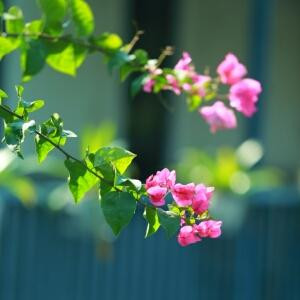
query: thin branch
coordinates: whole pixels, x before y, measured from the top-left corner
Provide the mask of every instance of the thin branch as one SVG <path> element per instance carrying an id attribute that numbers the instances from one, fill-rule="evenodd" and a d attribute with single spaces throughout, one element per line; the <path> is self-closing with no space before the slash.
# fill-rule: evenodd
<path id="1" fill-rule="evenodd" d="M 173 47 L 169 46 L 167 46 L 161 53 L 159 57 L 158 58 L 156 65 L 156 67 L 159 67 L 167 56 L 171 56 L 173 53 Z"/>
<path id="2" fill-rule="evenodd" d="M 109 184 L 104 177 L 100 175 L 96 172 L 87 166 L 84 162 L 65 151 L 63 148 L 54 142 L 49 138 L 38 130 L 34 130 L 35 133 L 44 139 L 57 149 L 59 151 L 65 155 L 67 159 L 71 159 L 77 162 L 83 166 L 88 171 L 101 180 Z M 1 108 L 2 109 L 11 115 L 19 119 L 24 121 L 24 117 L 12 111 L 6 107 L 1 104 L 0 106 Z M 121 192 L 123 190 L 116 188 L 116 190 Z"/>
<path id="3" fill-rule="evenodd" d="M 20 34 L 15 34 L 3 32 L 1 34 L 2 37 L 14 37 L 16 38 L 21 36 L 31 38 L 37 38 L 37 37 L 42 39 L 55 42 L 60 40 L 61 41 L 72 42 L 77 45 L 86 48 L 87 50 L 98 51 L 104 54 L 108 54 L 110 52 L 105 51 L 102 47 L 89 43 L 79 39 L 74 39 L 67 35 L 59 36 L 52 36 L 48 34 L 44 33 L 41 33 L 37 35 L 24 33 Z"/>
<path id="4" fill-rule="evenodd" d="M 143 36 L 144 32 L 145 31 L 139 30 L 138 30 L 132 39 L 128 44 L 127 46 L 126 44 L 126 49 L 128 53 L 130 52 L 139 40 L 142 34 Z"/>

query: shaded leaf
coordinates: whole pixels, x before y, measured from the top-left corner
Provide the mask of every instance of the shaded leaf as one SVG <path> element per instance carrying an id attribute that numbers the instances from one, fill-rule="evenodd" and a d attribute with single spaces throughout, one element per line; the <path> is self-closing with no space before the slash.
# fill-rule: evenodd
<path id="1" fill-rule="evenodd" d="M 178 232 L 180 225 L 180 217 L 176 214 L 172 212 L 168 211 L 165 211 L 159 208 L 157 209 L 159 221 L 162 226 L 164 229 L 168 238 L 170 238 L 175 234 Z"/>
<path id="2" fill-rule="evenodd" d="M 23 73 L 23 75 L 22 80 L 25 82 L 29 81 L 32 77 L 32 76 L 37 74 L 38 73 L 43 69 L 47 55 L 47 50 L 44 43 L 42 41 L 38 40 L 32 40 L 27 44 L 27 48 L 24 49 L 22 53 L 21 61 L 21 65 Z"/>
<path id="3" fill-rule="evenodd" d="M 1 107 L 0 108 L 0 117 L 4 119 L 6 123 L 10 123 L 14 121 L 14 117 L 9 113 Z M 6 107 L 9 111 L 11 109 L 7 106 L 2 104 L 2 106 Z"/>
<path id="4" fill-rule="evenodd" d="M 137 95 L 141 89 L 143 85 L 144 84 L 146 79 L 148 76 L 148 74 L 143 74 L 134 79 L 131 85 L 131 96 L 133 97 Z"/>
<path id="5" fill-rule="evenodd" d="M 118 235 L 124 227 L 128 225 L 132 218 L 135 212 L 136 206 L 136 200 L 131 194 L 126 192 L 122 192 L 112 191 L 103 196 L 101 200 L 101 206 L 106 220 L 112 229 L 115 235 Z"/>
<path id="6" fill-rule="evenodd" d="M 36 121 L 32 120 L 28 122 L 24 122 L 23 120 L 18 120 L 11 123 L 7 123 L 5 124 L 4 135 L 4 139 L 8 147 L 20 157 L 23 158 L 22 154 L 21 153 L 21 145 L 23 142 L 25 138 L 25 133 L 27 130 L 31 132 L 35 131 L 35 122 Z"/>
<path id="7" fill-rule="evenodd" d="M 116 67 L 116 69 L 120 68 L 124 65 L 130 62 L 134 59 L 134 55 L 130 55 L 122 51 L 118 51 L 116 52 L 110 56 L 109 57 L 108 64 L 108 68 L 111 73 Z"/>

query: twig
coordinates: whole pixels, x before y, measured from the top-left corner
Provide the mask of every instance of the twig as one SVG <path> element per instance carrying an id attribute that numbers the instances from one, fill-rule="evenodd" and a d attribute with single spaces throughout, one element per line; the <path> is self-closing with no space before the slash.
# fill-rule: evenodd
<path id="1" fill-rule="evenodd" d="M 84 162 L 65 151 L 62 147 L 54 142 L 49 138 L 38 130 L 34 130 L 35 133 L 44 139 L 57 149 L 59 151 L 65 155 L 67 159 L 71 159 L 77 162 L 83 166 L 84 166 L 85 169 L 98 178 L 108 184 L 110 184 L 105 178 L 97 173 L 87 166 Z M 12 111 L 6 107 L 1 104 L 0 106 L 1 108 L 2 109 L 11 115 L 19 119 L 24 121 L 24 117 Z M 116 189 L 116 190 L 122 192 L 122 190 L 117 188 Z"/>
<path id="2" fill-rule="evenodd" d="M 167 46 L 161 53 L 159 57 L 158 58 L 156 65 L 156 67 L 159 67 L 164 60 L 167 56 L 171 56 L 173 53 L 173 47 L 169 46 Z"/>

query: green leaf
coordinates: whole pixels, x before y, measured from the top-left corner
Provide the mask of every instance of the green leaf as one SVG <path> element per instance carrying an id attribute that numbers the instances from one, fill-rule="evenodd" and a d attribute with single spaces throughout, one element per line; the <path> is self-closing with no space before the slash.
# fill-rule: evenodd
<path id="1" fill-rule="evenodd" d="M 125 176 L 119 175 L 120 176 L 116 176 L 115 182 L 115 186 L 128 186 L 133 188 L 137 191 L 141 190 L 142 186 L 142 184 L 140 180 L 134 179 L 129 178 Z"/>
<path id="2" fill-rule="evenodd" d="M 116 169 L 114 165 L 109 161 L 102 160 L 101 164 L 99 164 L 95 165 L 96 154 L 92 153 L 88 154 L 88 157 L 91 162 L 96 170 L 105 178 L 105 185 L 103 191 L 106 191 L 104 192 L 111 190 L 114 186 L 116 173 Z M 101 195 L 102 196 L 103 196 L 102 192 Z M 101 189 L 100 192 L 102 191 Z"/>
<path id="3" fill-rule="evenodd" d="M 24 90 L 24 87 L 20 85 L 16 85 L 15 88 L 18 98 L 21 98 L 23 94 Z"/>
<path id="4" fill-rule="evenodd" d="M 53 114 L 53 116 L 48 120 L 41 124 L 40 131 L 42 134 L 54 143 L 60 146 L 63 146 L 66 142 L 67 138 L 63 135 L 63 124 L 62 120 L 59 116 L 58 114 Z M 51 151 L 56 147 L 53 145 L 43 137 L 39 135 L 36 135 L 35 139 L 36 151 L 38 155 L 38 160 L 40 163 L 44 161 L 48 155 L 50 151 Z"/>
<path id="5" fill-rule="evenodd" d="M 21 99 L 20 103 L 25 110 L 30 113 L 31 113 L 40 109 L 44 106 L 44 101 L 42 100 L 36 100 L 32 102 L 29 102 L 22 100 Z"/>
<path id="6" fill-rule="evenodd" d="M 149 57 L 148 58 L 148 54 L 145 50 L 141 49 L 138 49 L 134 51 L 134 54 L 136 58 L 137 63 L 141 65 L 145 65 L 148 61 Z"/>
<path id="7" fill-rule="evenodd" d="M 73 161 L 69 159 L 68 159 L 66 160 L 65 161 L 65 165 L 69 172 L 69 187 L 72 194 L 74 198 L 76 203 L 81 200 L 88 191 L 96 184 L 99 179 L 97 177 L 87 170 L 86 166 L 92 167 L 91 163 L 87 160 L 82 162 L 82 164 L 76 161 Z"/>
<path id="8" fill-rule="evenodd" d="M 123 65 L 120 68 L 120 77 L 121 81 L 123 81 L 132 73 L 136 71 L 138 71 L 141 69 L 137 67 L 132 65 L 131 63 L 127 63 Z"/>
<path id="9" fill-rule="evenodd" d="M 155 83 L 153 89 L 154 93 L 159 93 L 168 83 L 167 79 L 166 79 L 165 75 L 160 75 L 155 77 Z"/>
<path id="10" fill-rule="evenodd" d="M 180 217 L 176 214 L 172 212 L 168 211 L 165 211 L 159 208 L 157 210 L 158 214 L 158 218 L 160 223 L 164 229 L 168 238 L 170 238 L 175 234 L 178 232 L 180 225 Z"/>
<path id="11" fill-rule="evenodd" d="M 34 20 L 25 24 L 25 28 L 24 30 L 25 34 L 31 35 L 31 38 L 36 38 L 42 33 L 43 29 L 43 24 L 42 20 L 41 20 L 37 19 L 39 20 Z"/>
<path id="12" fill-rule="evenodd" d="M 189 111 L 193 111 L 197 109 L 200 105 L 202 100 L 200 96 L 198 95 L 189 95 L 187 98 L 187 106 L 188 104 Z"/>
<path id="13" fill-rule="evenodd" d="M 5 124 L 4 135 L 4 139 L 9 148 L 14 152 L 16 152 L 19 157 L 23 158 L 20 148 L 25 138 L 25 133 L 27 130 L 31 132 L 35 130 L 36 126 L 35 125 L 35 121 L 33 120 L 26 122 L 22 120 L 18 120 L 11 123 L 7 123 Z"/>
<path id="14" fill-rule="evenodd" d="M 73 43 L 61 40 L 54 43 L 48 43 L 47 46 L 48 50 L 48 54 L 46 60 L 47 64 L 57 71 L 73 76 L 77 75 L 76 74 L 76 65 L 74 49 Z"/>
<path id="15" fill-rule="evenodd" d="M 102 197 L 101 202 L 101 206 L 106 220 L 112 229 L 115 235 L 118 235 L 124 227 L 128 225 L 134 215 L 136 207 L 136 200 L 131 194 L 126 192 L 121 192 L 113 191 L 108 193 Z"/>
<path id="16" fill-rule="evenodd" d="M 93 13 L 89 5 L 83 0 L 72 0 L 71 5 L 73 21 L 76 27 L 79 36 L 87 36 L 93 33 L 94 29 L 94 18 Z"/>
<path id="17" fill-rule="evenodd" d="M 88 51 L 86 48 L 80 45 L 76 44 L 74 44 L 74 51 L 75 67 L 78 68 L 79 68 L 84 61 L 87 55 Z"/>
<path id="18" fill-rule="evenodd" d="M 4 6 L 3 1 L 0 0 L 0 16 L 3 14 L 4 10 Z"/>
<path id="19" fill-rule="evenodd" d="M 4 37 L 0 36 L 0 60 L 6 55 L 10 53 L 19 47 L 20 41 L 19 39 Z"/>
<path id="20" fill-rule="evenodd" d="M 131 96 L 134 97 L 136 96 L 141 89 L 143 85 L 144 84 L 146 79 L 148 76 L 148 74 L 143 74 L 134 79 L 131 85 Z"/>
<path id="21" fill-rule="evenodd" d="M 95 167 L 99 167 L 108 163 L 110 163 L 117 169 L 120 174 L 123 174 L 136 156 L 135 154 L 122 148 L 116 147 L 103 147 L 98 150 L 95 154 L 94 161 L 94 165 Z"/>
<path id="22" fill-rule="evenodd" d="M 109 56 L 108 64 L 108 68 L 111 73 L 116 67 L 116 69 L 120 68 L 124 65 L 130 62 L 134 59 L 134 55 L 130 55 L 122 51 L 117 51 L 111 56 Z"/>
<path id="23" fill-rule="evenodd" d="M 44 15 L 45 25 L 45 32 L 50 34 L 57 35 L 61 34 L 63 28 L 62 27 L 62 23 L 67 11 L 68 5 L 68 1 L 66 0 L 38 0 L 38 2 L 42 10 Z"/>
<path id="24" fill-rule="evenodd" d="M 20 34 L 23 32 L 24 24 L 24 20 L 22 11 L 19 7 L 15 6 L 13 6 L 9 8 L 8 13 L 6 13 L 4 14 L 4 18 L 6 21 L 6 29 L 7 33 L 12 34 Z"/>
<path id="25" fill-rule="evenodd" d="M 148 223 L 146 231 L 145 238 L 149 237 L 153 234 L 159 229 L 160 225 L 157 210 L 156 208 L 149 207 L 145 207 L 144 213 L 143 215 L 146 220 Z"/>
<path id="26" fill-rule="evenodd" d="M 8 96 L 1 88 L 0 90 L 0 99 L 3 98 L 7 98 Z"/>
<path id="27" fill-rule="evenodd" d="M 46 159 L 48 155 L 55 147 L 49 142 L 44 138 L 38 135 L 36 135 L 35 139 L 36 151 L 38 155 L 38 159 L 39 163 L 41 163 Z M 58 144 L 61 146 L 63 146 L 66 142 L 66 138 L 60 137 L 61 136 L 57 137 L 52 137 L 50 138 L 48 137 L 53 143 Z"/>
<path id="28" fill-rule="evenodd" d="M 22 53 L 21 63 L 21 67 L 23 72 L 23 75 L 22 80 L 25 82 L 29 81 L 32 77 L 38 73 L 43 69 L 47 55 L 47 50 L 44 43 L 42 41 L 38 40 L 32 40 L 27 44 L 27 48 L 24 49 Z"/>
<path id="29" fill-rule="evenodd" d="M 6 123 L 10 123 L 14 121 L 14 119 L 13 115 L 9 113 L 1 107 L 0 108 L 0 116 Z M 11 109 L 7 106 L 2 104 L 2 106 L 6 107 L 9 111 Z M 0 105 L 1 103 L 1 97 L 0 99 Z"/>
<path id="30" fill-rule="evenodd" d="M 117 50 L 120 49 L 123 43 L 122 39 L 116 34 L 112 33 L 104 32 L 106 33 L 103 33 L 99 36 L 95 38 L 94 39 L 93 41 L 95 45 L 100 47 L 104 49 L 105 50 L 112 51 L 112 52 Z M 124 51 L 121 52 L 125 53 Z"/>

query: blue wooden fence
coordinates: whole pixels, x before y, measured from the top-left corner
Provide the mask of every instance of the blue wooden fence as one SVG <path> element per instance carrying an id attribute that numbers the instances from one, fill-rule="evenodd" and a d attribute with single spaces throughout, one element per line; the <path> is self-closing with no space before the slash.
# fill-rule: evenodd
<path id="1" fill-rule="evenodd" d="M 143 240 L 145 224 L 141 217 L 137 216 L 112 246 L 95 244 L 90 236 L 69 236 L 65 234 L 66 219 L 71 218 L 62 213 L 53 213 L 41 208 L 29 210 L 12 201 L 4 201 L 1 206 L 0 229 L 0 300 L 88 300 L 97 299 L 112 300 L 193 299 L 273 300 L 282 299 L 296 300 L 300 299 L 300 243 L 299 239 L 300 227 L 300 200 L 297 193 L 262 194 L 250 199 L 246 218 L 240 230 L 233 235 L 225 235 L 219 240 L 207 240 L 202 243 L 186 248 L 179 247 L 175 240 L 167 241 L 163 232 L 147 240 Z"/>

